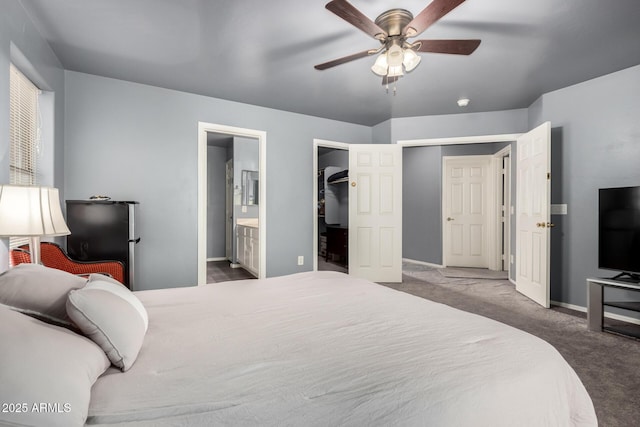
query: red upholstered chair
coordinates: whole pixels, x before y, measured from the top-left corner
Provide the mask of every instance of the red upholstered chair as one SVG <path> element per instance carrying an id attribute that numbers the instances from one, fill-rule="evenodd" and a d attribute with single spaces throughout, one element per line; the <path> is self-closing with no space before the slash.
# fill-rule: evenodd
<path id="1" fill-rule="evenodd" d="M 80 261 L 72 260 L 59 245 L 51 242 L 41 242 L 41 262 L 44 266 L 61 270 L 78 275 L 88 275 L 94 273 L 106 274 L 124 284 L 124 264 L 119 261 Z M 11 266 L 15 266 L 22 263 L 30 263 L 31 259 L 28 245 L 23 245 L 18 248 L 11 250 L 10 257 Z"/>

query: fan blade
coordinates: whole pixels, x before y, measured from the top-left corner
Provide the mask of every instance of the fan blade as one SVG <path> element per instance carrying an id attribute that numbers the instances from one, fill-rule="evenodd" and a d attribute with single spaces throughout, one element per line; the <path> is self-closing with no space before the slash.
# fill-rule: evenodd
<path id="1" fill-rule="evenodd" d="M 367 50 L 347 56 L 330 61 L 320 64 L 314 66 L 315 69 L 319 70 L 323 70 L 339 65 L 358 59 L 366 57 L 377 51 L 375 50 Z"/>
<path id="2" fill-rule="evenodd" d="M 372 37 L 383 41 L 387 35 L 385 31 L 363 14 L 346 0 L 333 0 L 324 7 L 343 19 Z"/>
<path id="3" fill-rule="evenodd" d="M 407 37 L 414 37 L 420 34 L 437 21 L 466 0 L 434 0 L 406 25 L 402 32 Z"/>
<path id="4" fill-rule="evenodd" d="M 440 53 L 464 55 L 469 55 L 475 51 L 480 44 L 482 40 L 472 39 L 470 40 L 419 40 L 413 43 L 413 45 L 421 44 L 413 50 L 418 52 L 433 53 Z"/>

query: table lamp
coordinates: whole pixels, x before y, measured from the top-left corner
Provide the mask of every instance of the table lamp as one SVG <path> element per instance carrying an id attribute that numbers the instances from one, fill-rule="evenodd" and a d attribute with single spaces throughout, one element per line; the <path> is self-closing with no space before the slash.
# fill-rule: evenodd
<path id="1" fill-rule="evenodd" d="M 71 234 L 65 222 L 61 209 L 58 189 L 50 187 L 17 185 L 0 185 L 0 237 L 30 237 L 30 244 L 31 263 L 40 263 L 40 236 L 59 236 Z"/>

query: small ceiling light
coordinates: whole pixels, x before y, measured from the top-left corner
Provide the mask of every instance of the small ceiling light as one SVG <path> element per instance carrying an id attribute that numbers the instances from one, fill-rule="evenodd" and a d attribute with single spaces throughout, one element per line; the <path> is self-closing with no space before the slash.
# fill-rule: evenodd
<path id="1" fill-rule="evenodd" d="M 468 98 L 460 98 L 457 102 L 458 106 L 460 107 L 464 107 L 468 106 L 468 105 L 470 101 Z"/>
<path id="2" fill-rule="evenodd" d="M 383 77 L 387 75 L 388 67 L 387 57 L 386 53 L 382 53 L 384 54 L 379 55 L 376 60 L 374 64 L 371 68 L 372 71 L 376 74 Z"/>

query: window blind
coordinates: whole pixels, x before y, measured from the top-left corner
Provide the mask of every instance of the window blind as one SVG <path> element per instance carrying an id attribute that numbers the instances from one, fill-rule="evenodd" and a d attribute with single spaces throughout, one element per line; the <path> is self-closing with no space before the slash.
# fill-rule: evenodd
<path id="1" fill-rule="evenodd" d="M 40 116 L 38 100 L 40 91 L 29 79 L 12 64 L 10 66 L 10 184 L 27 185 L 37 185 L 37 154 L 40 136 Z M 29 242 L 29 238 L 10 238 L 10 247 L 13 248 Z"/>

